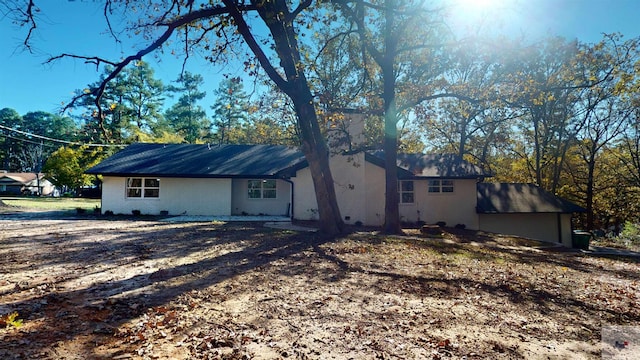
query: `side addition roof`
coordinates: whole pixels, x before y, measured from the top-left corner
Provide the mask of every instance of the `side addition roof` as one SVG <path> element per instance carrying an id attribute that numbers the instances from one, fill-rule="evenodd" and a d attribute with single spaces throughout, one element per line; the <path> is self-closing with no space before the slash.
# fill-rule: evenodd
<path id="1" fill-rule="evenodd" d="M 569 201 L 563 199 L 552 194 L 533 184 L 515 183 L 477 183 L 477 212 L 486 214 L 497 213 L 564 213 L 585 212 L 585 209 Z"/>
<path id="2" fill-rule="evenodd" d="M 211 178 L 220 177 L 279 177 L 281 173 L 291 169 L 307 165 L 302 152 L 295 148 L 276 145 L 225 145 L 163 144 L 135 143 L 120 151 L 87 171 L 88 174 L 99 174 L 115 176 L 148 176 L 171 177 Z"/>

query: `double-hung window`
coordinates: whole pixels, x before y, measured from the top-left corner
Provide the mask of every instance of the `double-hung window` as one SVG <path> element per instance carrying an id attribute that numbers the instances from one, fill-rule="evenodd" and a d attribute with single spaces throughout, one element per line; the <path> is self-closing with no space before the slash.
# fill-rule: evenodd
<path id="1" fill-rule="evenodd" d="M 399 202 L 402 204 L 410 204 L 414 203 L 414 182 L 409 180 L 402 180 L 398 182 Z"/>
<path id="2" fill-rule="evenodd" d="M 159 198 L 160 183 L 160 179 L 150 178 L 128 178 L 126 184 L 126 194 L 127 198 Z"/>
<path id="3" fill-rule="evenodd" d="M 441 180 L 437 179 L 439 180 L 429 180 L 428 183 L 428 192 L 431 193 L 453 193 L 454 191 L 454 181 L 452 180 Z"/>
<path id="4" fill-rule="evenodd" d="M 271 179 L 269 180 L 248 180 L 248 197 L 251 199 L 275 199 L 277 194 L 276 191 L 276 180 Z"/>

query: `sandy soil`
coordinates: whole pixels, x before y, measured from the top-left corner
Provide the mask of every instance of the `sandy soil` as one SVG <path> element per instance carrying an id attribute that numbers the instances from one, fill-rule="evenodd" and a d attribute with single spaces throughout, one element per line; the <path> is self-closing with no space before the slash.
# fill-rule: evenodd
<path id="1" fill-rule="evenodd" d="M 449 230 L 429 237 L 411 229 L 405 237 L 391 237 L 361 230 L 332 241 L 321 240 L 313 234 L 266 228 L 260 223 L 168 223 L 155 220 L 40 217 L 4 213 L 0 221 L 0 359 L 454 359 L 599 359 L 603 350 L 615 354 L 639 350 L 635 348 L 613 349 L 600 341 L 601 329 L 608 325 L 640 325 L 640 268 L 637 260 L 600 258 L 572 252 L 543 249 L 542 244 L 521 239 Z M 10 322 L 7 315 L 15 312 L 22 325 Z"/>

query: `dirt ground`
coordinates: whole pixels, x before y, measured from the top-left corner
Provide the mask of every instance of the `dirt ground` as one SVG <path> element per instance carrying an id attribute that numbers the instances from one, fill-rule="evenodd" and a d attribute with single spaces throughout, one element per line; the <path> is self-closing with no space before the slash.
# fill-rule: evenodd
<path id="1" fill-rule="evenodd" d="M 260 223 L 171 223 L 154 220 L 127 219 L 43 217 L 4 213 L 0 215 L 0 323 L 0 359 L 492 359 L 599 359 L 602 354 L 631 354 L 639 349 L 636 343 L 617 349 L 601 342 L 601 329 L 609 325 L 640 325 L 640 267 L 636 259 L 596 257 L 569 251 L 543 248 L 540 243 L 514 238 L 451 230 L 428 236 L 411 229 L 405 237 L 391 237 L 362 229 L 328 242 L 313 234 L 266 228 Z"/>

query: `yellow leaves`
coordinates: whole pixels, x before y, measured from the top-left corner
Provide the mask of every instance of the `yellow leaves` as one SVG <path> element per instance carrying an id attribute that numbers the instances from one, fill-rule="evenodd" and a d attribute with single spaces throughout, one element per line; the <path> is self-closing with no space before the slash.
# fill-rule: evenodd
<path id="1" fill-rule="evenodd" d="M 117 105 L 117 103 L 112 103 L 111 105 L 110 103 L 109 109 L 112 111 L 116 109 Z"/>
<path id="2" fill-rule="evenodd" d="M 85 88 L 84 90 L 83 88 L 83 93 L 86 94 L 90 94 L 91 92 L 91 90 L 87 88 Z"/>
<path id="3" fill-rule="evenodd" d="M 17 328 L 23 325 L 23 321 L 22 319 L 18 319 L 19 314 L 17 312 L 14 312 L 0 316 L 0 326 L 8 327 L 12 326 Z"/>

